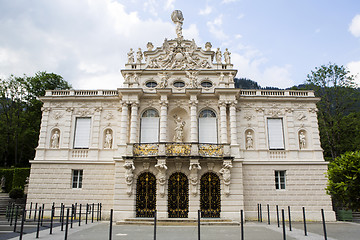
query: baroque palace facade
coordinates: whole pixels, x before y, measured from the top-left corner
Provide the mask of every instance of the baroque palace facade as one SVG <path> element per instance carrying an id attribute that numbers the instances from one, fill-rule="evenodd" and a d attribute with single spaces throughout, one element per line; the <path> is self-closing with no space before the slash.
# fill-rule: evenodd
<path id="1" fill-rule="evenodd" d="M 146 52 L 129 50 L 127 63 L 121 73 L 124 78 L 123 87 L 113 90 L 49 90 L 42 99 L 44 106 L 38 147 L 32 164 L 27 201 L 48 204 L 62 202 L 66 204 L 96 202 L 102 202 L 105 218 L 110 209 L 114 209 L 114 216 L 117 221 L 139 217 L 153 217 L 155 208 L 160 219 L 177 218 L 196 218 L 199 208 L 203 217 L 239 220 L 239 209 L 244 209 L 246 219 L 255 219 L 257 215 L 257 204 L 270 204 L 271 211 L 275 212 L 275 204 L 282 208 L 292 206 L 294 220 L 302 218 L 302 206 L 306 207 L 308 219 L 321 220 L 320 209 L 324 208 L 327 220 L 335 220 L 330 197 L 325 193 L 327 164 L 324 160 L 320 143 L 317 119 L 316 99 L 312 91 L 272 90 L 243 90 L 234 88 L 234 78 L 237 72 L 231 63 L 229 51 L 212 50 L 211 43 L 207 42 L 204 49 L 197 46 L 194 40 L 185 40 L 182 35 L 183 14 L 177 10 L 172 13 L 172 19 L 176 26 L 176 39 L 165 40 L 162 46 L 155 48 L 149 41 Z"/>

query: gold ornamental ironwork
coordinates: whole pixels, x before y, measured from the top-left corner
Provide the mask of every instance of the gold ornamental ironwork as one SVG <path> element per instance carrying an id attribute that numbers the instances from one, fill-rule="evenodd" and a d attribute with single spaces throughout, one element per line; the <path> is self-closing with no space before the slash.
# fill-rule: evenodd
<path id="1" fill-rule="evenodd" d="M 134 156 L 154 156 L 158 155 L 159 144 L 134 144 L 133 148 L 133 152 Z"/>
<path id="2" fill-rule="evenodd" d="M 169 156 L 190 156 L 191 152 L 191 144 L 181 143 L 167 143 L 166 146 L 166 155 Z"/>
<path id="3" fill-rule="evenodd" d="M 209 157 L 222 157 L 224 153 L 224 149 L 223 145 L 213 144 L 199 144 L 199 154 L 200 156 Z"/>

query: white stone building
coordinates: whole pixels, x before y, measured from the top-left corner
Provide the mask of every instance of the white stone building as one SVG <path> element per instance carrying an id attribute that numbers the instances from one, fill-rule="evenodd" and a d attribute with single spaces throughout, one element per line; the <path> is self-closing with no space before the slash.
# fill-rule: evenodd
<path id="1" fill-rule="evenodd" d="M 308 219 L 321 220 L 320 209 L 324 208 L 327 220 L 335 220 L 330 198 L 325 192 L 327 164 L 324 160 L 320 143 L 315 104 L 318 100 L 312 91 L 270 90 L 244 90 L 234 88 L 234 78 L 237 72 L 230 61 L 230 54 L 227 49 L 222 54 L 219 49 L 212 51 L 210 42 L 205 44 L 205 49 L 197 46 L 194 40 L 185 40 L 182 35 L 182 15 L 180 11 L 174 11 L 172 19 L 176 25 L 176 39 L 165 40 L 162 46 L 156 48 L 149 42 L 145 52 L 129 50 L 127 63 L 121 73 L 124 78 L 124 85 L 116 90 L 48 90 L 42 100 L 44 104 L 39 143 L 31 168 L 28 201 L 49 204 L 62 202 L 66 204 L 96 202 L 102 202 L 105 218 L 110 209 L 114 209 L 115 221 L 139 217 L 152 217 L 156 208 L 159 218 L 195 218 L 199 209 L 204 210 L 203 217 L 239 220 L 239 209 L 244 209 L 246 219 L 257 219 L 257 203 L 270 205 L 271 217 L 275 219 L 275 204 L 281 209 L 291 205 L 293 219 L 302 219 L 302 206 L 306 207 Z"/>

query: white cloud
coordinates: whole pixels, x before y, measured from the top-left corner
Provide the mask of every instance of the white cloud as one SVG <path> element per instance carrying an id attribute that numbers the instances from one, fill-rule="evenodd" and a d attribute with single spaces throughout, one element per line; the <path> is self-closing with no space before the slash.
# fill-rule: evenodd
<path id="1" fill-rule="evenodd" d="M 241 34 L 237 34 L 236 33 L 235 38 L 238 39 L 242 38 L 242 35 Z"/>
<path id="2" fill-rule="evenodd" d="M 347 68 L 349 69 L 350 73 L 351 74 L 355 76 L 355 81 L 358 86 L 360 86 L 360 61 L 352 61 L 347 64 Z"/>
<path id="3" fill-rule="evenodd" d="M 200 10 L 199 13 L 201 15 L 209 15 L 212 11 L 212 7 L 211 7 L 207 5 L 205 8 Z"/>
<path id="4" fill-rule="evenodd" d="M 353 18 L 351 23 L 349 27 L 349 31 L 356 37 L 360 37 L 360 14 L 357 15 Z"/>
<path id="5" fill-rule="evenodd" d="M 228 39 L 229 37 L 227 34 L 226 35 L 222 29 L 222 20 L 223 16 L 222 14 L 220 15 L 212 21 L 208 21 L 207 24 L 209 31 L 214 37 L 222 41 L 224 41 Z"/>
<path id="6" fill-rule="evenodd" d="M 173 10 L 174 8 L 174 6 L 175 0 L 167 0 L 164 7 L 165 10 Z"/>
<path id="7" fill-rule="evenodd" d="M 239 14 L 237 17 L 237 19 L 241 19 L 245 17 L 245 14 Z"/>
<path id="8" fill-rule="evenodd" d="M 225 4 L 233 2 L 236 2 L 238 0 L 223 0 L 222 3 Z"/>

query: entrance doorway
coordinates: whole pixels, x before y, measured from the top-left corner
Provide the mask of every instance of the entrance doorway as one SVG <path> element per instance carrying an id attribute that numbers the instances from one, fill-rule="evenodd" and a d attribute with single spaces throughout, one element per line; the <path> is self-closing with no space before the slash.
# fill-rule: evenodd
<path id="1" fill-rule="evenodd" d="M 147 217 L 151 218 L 154 217 L 154 213 L 156 208 L 156 179 L 155 175 L 149 172 L 145 172 L 145 173 L 140 174 L 137 180 L 136 193 L 136 217 Z"/>
<path id="2" fill-rule="evenodd" d="M 171 218 L 187 218 L 188 216 L 188 206 L 189 202 L 188 187 L 188 180 L 187 176 L 183 173 L 179 172 L 176 172 L 171 175 L 168 182 L 168 217 Z"/>
<path id="3" fill-rule="evenodd" d="M 200 199 L 201 217 L 206 218 L 220 218 L 221 205 L 220 188 L 220 180 L 218 176 L 214 173 L 210 172 L 204 174 L 201 178 L 200 189 Z"/>

